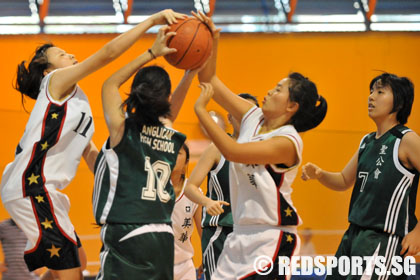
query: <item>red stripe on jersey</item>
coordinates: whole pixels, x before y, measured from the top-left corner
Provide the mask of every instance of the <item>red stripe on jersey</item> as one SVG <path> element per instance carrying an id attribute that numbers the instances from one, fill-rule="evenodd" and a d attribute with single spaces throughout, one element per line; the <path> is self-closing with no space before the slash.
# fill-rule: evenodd
<path id="1" fill-rule="evenodd" d="M 46 195 L 49 202 L 50 207 L 51 211 L 51 213 L 58 228 L 63 235 L 64 236 L 77 246 L 77 241 L 72 239 L 71 237 L 66 234 L 64 230 L 63 230 L 58 222 L 58 218 L 57 220 L 54 210 L 54 206 L 51 199 L 49 195 L 49 191 L 48 193 L 46 189 Z"/>
<path id="2" fill-rule="evenodd" d="M 57 143 L 59 141 L 61 134 L 65 121 L 67 113 L 67 100 L 66 103 L 62 104 L 64 105 L 64 115 L 62 119 L 59 131 L 57 135 L 56 142 Z"/>
<path id="3" fill-rule="evenodd" d="M 253 136 L 257 135 L 257 130 L 260 126 L 261 124 L 264 120 L 264 119 L 263 117 L 257 125 L 254 131 Z"/>
<path id="4" fill-rule="evenodd" d="M 42 230 L 39 219 L 37 212 L 34 205 L 33 197 L 30 197 L 31 204 L 32 206 L 33 212 L 35 216 L 39 231 L 39 235 L 35 247 L 31 249 L 23 252 L 25 253 L 23 254 L 28 254 L 33 252 L 36 251 L 42 238 Z"/>
<path id="5" fill-rule="evenodd" d="M 280 227 L 282 219 L 281 218 L 281 206 L 280 189 L 284 180 L 284 173 L 282 173 L 279 185 L 277 187 L 276 185 L 277 193 L 277 198 L 278 214 L 278 224 Z"/>
<path id="6" fill-rule="evenodd" d="M 176 199 L 175 203 L 181 200 L 184 195 L 184 193 L 177 199 Z"/>
<path id="7" fill-rule="evenodd" d="M 299 151 L 301 148 L 299 144 L 299 143 L 294 135 L 290 134 L 284 134 L 291 137 L 295 140 L 295 143 L 297 144 Z"/>
<path id="8" fill-rule="evenodd" d="M 281 244 L 283 233 L 283 231 L 280 231 L 280 232 L 278 240 L 274 254 L 272 258 L 272 264 L 274 264 L 278 255 L 278 254 Z M 238 279 L 245 279 L 254 275 L 258 272 L 254 271 L 250 273 Z M 259 270 L 259 272 L 271 267 L 271 266 L 270 262 L 268 265 L 263 268 L 264 269 Z M 296 249 L 296 244 L 295 247 Z"/>
<path id="9" fill-rule="evenodd" d="M 48 83 L 45 88 L 46 88 L 45 91 L 46 96 L 50 103 L 52 103 L 57 106 L 62 106 L 63 104 L 59 105 L 61 104 L 55 102 L 54 100 L 50 99 L 49 95 L 48 94 L 48 87 L 49 81 Z M 77 92 L 78 88 L 76 84 L 75 89 L 73 93 L 65 102 L 65 103 L 70 99 L 74 97 Z M 52 77 L 48 78 L 51 79 L 51 78 Z"/>
<path id="10" fill-rule="evenodd" d="M 252 111 L 248 113 L 242 121 L 243 122 L 245 122 L 246 119 L 255 112 L 258 108 L 259 107 L 255 107 Z"/>
<path id="11" fill-rule="evenodd" d="M 38 145 L 39 144 L 39 140 L 38 142 L 35 142 L 33 148 L 32 152 L 31 157 L 26 168 L 23 173 L 22 180 L 22 189 L 23 197 L 26 197 L 25 178 L 26 173 L 32 162 Z M 42 127 L 41 136 L 40 138 L 41 140 L 44 134 L 45 126 L 51 104 L 49 104 L 45 112 L 43 120 Z M 45 183 L 45 179 L 43 175 L 42 176 Z M 43 173 L 41 170 L 41 174 Z"/>

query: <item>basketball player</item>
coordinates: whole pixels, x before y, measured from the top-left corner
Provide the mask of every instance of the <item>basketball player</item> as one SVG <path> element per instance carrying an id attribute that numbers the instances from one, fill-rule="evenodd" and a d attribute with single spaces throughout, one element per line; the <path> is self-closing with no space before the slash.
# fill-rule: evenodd
<path id="1" fill-rule="evenodd" d="M 345 191 L 354 185 L 351 199 L 348 219 L 351 224 L 344 235 L 335 256 L 385 256 L 387 272 L 389 270 L 392 256 L 414 255 L 420 251 L 420 227 L 415 216 L 415 209 L 420 167 L 420 137 L 412 130 L 404 126 L 411 112 L 412 104 L 414 100 L 414 86 L 408 78 L 385 73 L 374 78 L 370 84 L 370 94 L 368 100 L 368 115 L 375 122 L 377 130 L 363 137 L 358 149 L 341 172 L 328 172 L 311 163 L 304 165 L 302 169 L 302 176 L 303 180 L 316 179 L 330 189 L 337 191 Z M 363 279 L 405 279 L 406 276 L 387 275 L 380 277 L 374 272 L 371 278 L 365 275 Z M 335 268 L 332 275 L 326 279 L 360 279 L 361 276 L 340 276 Z"/>
<path id="2" fill-rule="evenodd" d="M 171 178 L 176 198 L 174 209 L 172 215 L 172 224 L 174 232 L 175 247 L 174 268 L 174 280 L 190 280 L 197 279 L 196 274 L 196 270 L 193 261 L 194 249 L 191 240 L 194 225 L 194 223 L 201 239 L 202 234 L 202 230 L 200 225 L 200 221 L 202 212 L 202 207 L 188 199 L 184 192 L 186 184 L 186 175 L 189 158 L 189 149 L 185 142 L 179 152 L 176 164 L 171 174 Z M 202 271 L 199 271 L 199 279 L 201 276 Z M 202 266 L 198 269 L 201 270 Z"/>
<path id="3" fill-rule="evenodd" d="M 104 82 L 102 91 L 103 109 L 110 136 L 100 151 L 95 166 L 95 184 L 93 198 L 94 215 L 98 224 L 102 226 L 101 235 L 103 246 L 100 256 L 101 266 L 97 279 L 172 279 L 174 267 L 174 239 L 171 223 L 171 216 L 175 201 L 174 193 L 170 178 L 180 150 L 185 140 L 185 135 L 164 125 L 173 121 L 177 115 L 192 80 L 199 69 L 186 71 L 184 77 L 171 98 L 171 84 L 168 73 L 162 68 L 157 66 L 141 67 L 153 59 L 177 51 L 166 46 L 167 39 L 175 32 L 168 32 L 169 26 L 160 29 L 152 47 L 119 70 Z M 119 87 L 135 74 L 128 99 L 123 102 L 119 93 Z"/>
<path id="4" fill-rule="evenodd" d="M 272 258 L 274 268 L 265 278 L 269 279 L 278 278 L 278 256 L 291 256 L 298 253 L 299 241 L 295 228 L 300 224 L 300 219 L 291 201 L 291 184 L 296 176 L 302 153 L 302 141 L 299 133 L 316 127 L 325 118 L 327 107 L 325 99 L 317 93 L 315 84 L 300 74 L 294 73 L 279 81 L 264 99 L 262 109 L 233 93 L 215 74 L 217 52 L 215 48 L 213 54 L 206 66 L 199 74 L 202 91 L 194 107 L 197 116 L 216 146 L 225 158 L 231 162 L 229 171 L 231 208 L 234 225 L 233 231 L 226 239 L 223 250 L 218 262 L 216 272 L 212 275 L 212 279 L 239 279 L 258 278 L 254 264 L 257 258 L 263 255 Z M 226 134 L 212 119 L 206 109 L 206 105 L 212 97 L 236 119 L 241 121 L 240 133 L 237 142 Z M 195 15 L 207 24 L 214 26 L 209 18 L 202 14 Z M 217 37 L 213 46 L 217 48 Z"/>
<path id="5" fill-rule="evenodd" d="M 82 279 L 78 249 L 78 239 L 68 215 L 70 205 L 67 196 L 58 191 L 66 187 L 73 178 L 83 154 L 90 169 L 93 170 L 95 159 L 98 152 L 91 139 L 94 129 L 92 115 L 87 97 L 77 84 L 80 80 L 111 62 L 131 46 L 151 27 L 158 24 L 172 23 L 186 16 L 169 10 L 164 10 L 151 16 L 130 30 L 114 39 L 80 64 L 73 55 L 51 44 L 46 44 L 38 48 L 28 66 L 24 61 L 18 66 L 16 88 L 24 95 L 37 100 L 23 135 L 17 147 L 14 161 L 5 168 L 1 184 L 2 201 L 12 218 L 25 233 L 29 241 L 24 257 L 30 271 L 44 266 L 57 271 L 60 279 Z"/>
<path id="6" fill-rule="evenodd" d="M 193 171 L 187 183 L 187 190 L 191 187 L 197 191 L 207 175 L 207 192 L 206 196 L 213 201 L 224 201 L 230 204 L 229 185 L 229 163 L 214 145 L 210 144 L 208 148 L 205 150 Z M 203 262 L 203 270 L 205 279 L 209 280 L 216 268 L 218 259 L 222 251 L 224 243 L 228 234 L 232 232 L 233 228 L 233 223 L 230 205 L 225 204 L 222 214 L 211 216 L 203 212 L 203 216 L 201 224 L 203 228 L 202 244 Z M 233 127 L 233 133 L 232 137 L 236 140 L 239 135 L 239 129 L 240 123 L 234 119 L 229 113 L 227 118 Z M 256 97 L 246 93 L 242 93 L 238 95 L 259 107 Z M 216 214 L 217 209 L 213 210 L 211 205 L 217 208 L 221 207 L 219 203 L 214 204 L 210 204 L 210 207 L 204 209 L 211 214 Z M 204 205 L 209 205 L 206 200 L 202 200 Z M 187 195 L 195 195 L 189 193 Z"/>

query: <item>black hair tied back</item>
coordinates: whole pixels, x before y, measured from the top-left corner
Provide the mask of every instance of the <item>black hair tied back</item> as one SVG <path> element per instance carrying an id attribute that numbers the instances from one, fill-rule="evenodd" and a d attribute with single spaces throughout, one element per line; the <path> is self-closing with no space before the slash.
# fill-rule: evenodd
<path id="1" fill-rule="evenodd" d="M 154 125 L 161 125 L 159 118 L 162 117 L 166 117 L 170 115 L 170 103 L 168 99 L 170 94 L 170 83 L 169 76 L 161 67 L 153 66 L 149 66 L 141 69 L 136 75 L 133 81 L 130 94 L 122 106 L 126 106 L 127 117 L 134 118 L 138 124 Z"/>
<path id="2" fill-rule="evenodd" d="M 294 72 L 289 75 L 290 83 L 289 90 L 290 100 L 299 103 L 299 110 L 292 116 L 291 122 L 298 132 L 303 132 L 314 128 L 320 124 L 326 116 L 327 110 L 327 103 L 324 97 L 318 94 L 316 86 L 313 82 L 299 73 Z"/>
<path id="3" fill-rule="evenodd" d="M 54 45 L 48 43 L 41 46 L 37 48 L 33 57 L 26 67 L 26 61 L 22 61 L 17 68 L 17 73 L 16 84 L 14 85 L 15 89 L 22 93 L 22 102 L 23 104 L 23 94 L 33 99 L 37 99 L 39 92 L 41 83 L 44 76 L 44 72 L 50 65 L 47 58 L 46 51 Z"/>

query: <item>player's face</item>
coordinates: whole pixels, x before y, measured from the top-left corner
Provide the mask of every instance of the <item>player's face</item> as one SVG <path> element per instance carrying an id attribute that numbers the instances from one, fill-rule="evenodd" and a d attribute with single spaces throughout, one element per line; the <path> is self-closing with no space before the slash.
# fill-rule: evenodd
<path id="1" fill-rule="evenodd" d="M 262 109 L 265 115 L 269 114 L 271 115 L 275 115 L 279 116 L 285 113 L 290 102 L 289 97 L 289 85 L 290 81 L 289 78 L 285 78 L 279 82 L 273 89 L 269 90 L 262 103 Z"/>
<path id="2" fill-rule="evenodd" d="M 382 86 L 379 80 L 373 87 L 369 96 L 368 101 L 368 109 L 369 117 L 375 120 L 380 120 L 380 119 L 389 117 L 393 107 L 393 102 L 394 100 L 392 90 L 389 86 Z"/>
<path id="3" fill-rule="evenodd" d="M 78 63 L 78 61 L 76 60 L 74 55 L 66 53 L 65 51 L 57 47 L 52 47 L 47 50 L 46 55 L 47 55 L 48 61 L 51 65 L 52 70 L 67 67 Z"/>

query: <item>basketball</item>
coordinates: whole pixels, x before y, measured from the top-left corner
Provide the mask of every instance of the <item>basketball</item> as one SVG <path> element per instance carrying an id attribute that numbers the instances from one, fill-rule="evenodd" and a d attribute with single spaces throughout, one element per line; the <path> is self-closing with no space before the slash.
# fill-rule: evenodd
<path id="1" fill-rule="evenodd" d="M 194 69 L 202 65 L 210 55 L 212 50 L 213 40 L 212 34 L 208 26 L 196 18 L 189 17 L 185 19 L 179 20 L 177 24 L 171 24 L 169 32 L 176 32 L 176 36 L 170 37 L 167 44 L 169 48 L 173 48 L 177 49 L 177 52 L 165 56 L 165 59 L 173 66 L 180 69 Z"/>

